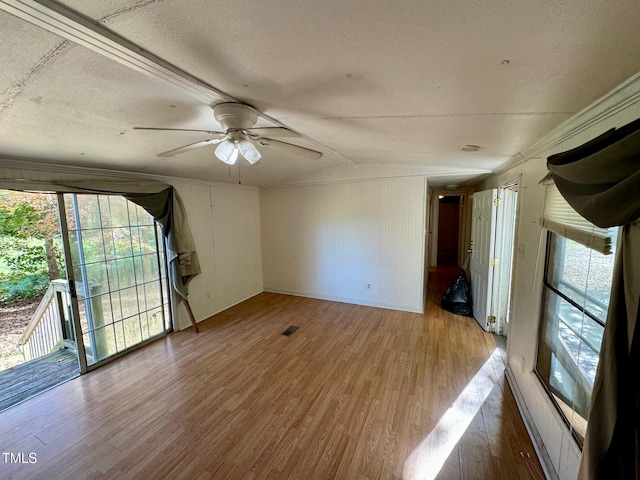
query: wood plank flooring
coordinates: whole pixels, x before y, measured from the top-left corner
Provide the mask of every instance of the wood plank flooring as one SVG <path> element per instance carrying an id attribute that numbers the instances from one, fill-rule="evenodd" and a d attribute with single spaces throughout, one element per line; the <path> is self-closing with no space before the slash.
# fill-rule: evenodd
<path id="1" fill-rule="evenodd" d="M 189 479 L 397 479 L 401 478 L 478 479 L 540 479 L 544 477 L 506 381 L 493 336 L 483 332 L 474 320 L 439 310 L 439 299 L 449 280 L 441 275 L 431 277 L 427 312 L 423 315 L 267 293 L 263 293 L 204 322 L 198 335 L 189 330 L 171 335 L 0 414 L 0 452 L 22 453 L 26 459 L 33 451 L 38 461 L 18 464 L 0 460 L 0 478 Z M 300 328 L 289 337 L 280 334 L 292 324 Z"/>

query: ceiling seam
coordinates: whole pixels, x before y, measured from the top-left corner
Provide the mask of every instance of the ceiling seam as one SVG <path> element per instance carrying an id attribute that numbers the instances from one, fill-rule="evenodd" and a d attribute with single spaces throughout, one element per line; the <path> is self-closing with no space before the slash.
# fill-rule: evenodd
<path id="1" fill-rule="evenodd" d="M 163 2 L 165 0 L 146 0 L 146 1 L 138 3 L 134 5 L 116 10 L 110 13 L 105 15 L 97 20 L 98 22 L 102 23 L 106 23 L 113 19 L 123 15 L 125 15 L 144 8 L 152 4 L 159 3 Z"/>
<path id="2" fill-rule="evenodd" d="M 126 67 L 181 89 L 209 106 L 215 103 L 226 102 L 238 102 L 238 100 L 137 45 L 92 19 L 50 0 L 0 0 L 0 9 L 12 14 L 26 21 L 93 51 Z M 318 141 L 296 131 L 304 139 L 321 147 L 353 165 L 355 161 Z M 284 123 L 258 111 L 258 115 L 265 120 L 277 126 L 288 128 Z"/>
<path id="3" fill-rule="evenodd" d="M 117 62 L 130 69 L 167 83 L 182 90 L 206 104 L 223 101 L 235 101 L 233 98 L 156 56 L 97 22 L 50 0 L 0 0 L 0 8 L 30 23 Z"/>
<path id="4" fill-rule="evenodd" d="M 53 60 L 69 50 L 72 45 L 67 39 L 58 44 L 39 59 L 29 70 L 26 74 L 11 87 L 5 91 L 2 102 L 0 102 L 0 113 L 12 106 L 16 97 L 22 92 L 30 79 Z"/>
<path id="5" fill-rule="evenodd" d="M 376 149 L 376 152 L 381 153 L 385 153 L 394 154 L 398 153 L 403 154 L 429 154 L 438 153 L 431 150 L 388 150 Z M 511 158 L 514 154 L 510 153 L 506 154 L 496 153 L 497 154 L 489 153 L 476 153 L 472 158 L 483 157 L 507 157 Z M 351 149 L 347 149 L 346 152 L 356 152 L 365 153 L 369 151 L 367 150 Z M 466 152 L 461 152 L 460 155 L 463 156 L 469 154 Z"/>
<path id="6" fill-rule="evenodd" d="M 434 118 L 461 117 L 475 117 L 498 116 L 534 116 L 557 115 L 574 115 L 576 111 L 559 111 L 557 112 L 502 112 L 480 113 L 465 113 L 443 114 L 409 115 L 383 115 L 361 116 L 348 116 L 326 117 L 318 117 L 317 120 L 342 120 L 375 119 L 411 119 Z"/>

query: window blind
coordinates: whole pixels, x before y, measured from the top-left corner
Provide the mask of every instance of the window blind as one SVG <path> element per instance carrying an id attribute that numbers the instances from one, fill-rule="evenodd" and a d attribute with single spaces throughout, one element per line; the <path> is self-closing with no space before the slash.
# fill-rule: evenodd
<path id="1" fill-rule="evenodd" d="M 555 233 L 563 236 L 606 255 L 612 254 L 613 240 L 616 233 L 614 228 L 601 228 L 596 226 L 584 218 L 573 209 L 562 196 L 553 182 L 547 184 L 546 191 L 544 217 L 542 223 L 543 227 Z"/>

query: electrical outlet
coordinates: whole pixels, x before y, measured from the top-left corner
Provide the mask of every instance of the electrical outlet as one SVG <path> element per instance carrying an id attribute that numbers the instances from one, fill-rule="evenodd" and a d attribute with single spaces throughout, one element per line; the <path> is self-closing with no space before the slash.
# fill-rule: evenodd
<path id="1" fill-rule="evenodd" d="M 366 289 L 368 290 L 372 290 L 370 289 L 372 288 L 370 283 L 367 283 L 366 285 Z"/>

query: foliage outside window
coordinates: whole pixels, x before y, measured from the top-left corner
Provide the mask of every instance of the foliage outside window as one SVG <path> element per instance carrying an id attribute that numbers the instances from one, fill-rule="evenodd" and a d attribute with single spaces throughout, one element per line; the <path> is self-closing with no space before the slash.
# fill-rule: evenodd
<path id="1" fill-rule="evenodd" d="M 609 301 L 615 254 L 605 255 L 556 233 L 548 232 L 547 255 L 544 280 L 542 317 L 540 329 L 536 370 L 577 441 L 581 444 L 585 434 L 590 400 L 597 368 Z M 613 249 L 615 253 L 615 231 L 612 240 Z"/>
<path id="2" fill-rule="evenodd" d="M 64 277 L 64 270 L 62 260 L 62 249 L 59 228 L 57 204 L 55 195 L 50 193 L 35 194 L 22 192 L 0 191 L 0 304 L 10 304 L 37 298 L 44 293 L 50 281 Z"/>
<path id="3" fill-rule="evenodd" d="M 64 194 L 69 237 L 84 345 L 88 355 L 87 362 L 91 365 L 166 332 L 165 321 L 169 319 L 169 300 L 162 233 L 151 215 L 142 208 L 120 196 L 77 194 Z"/>

